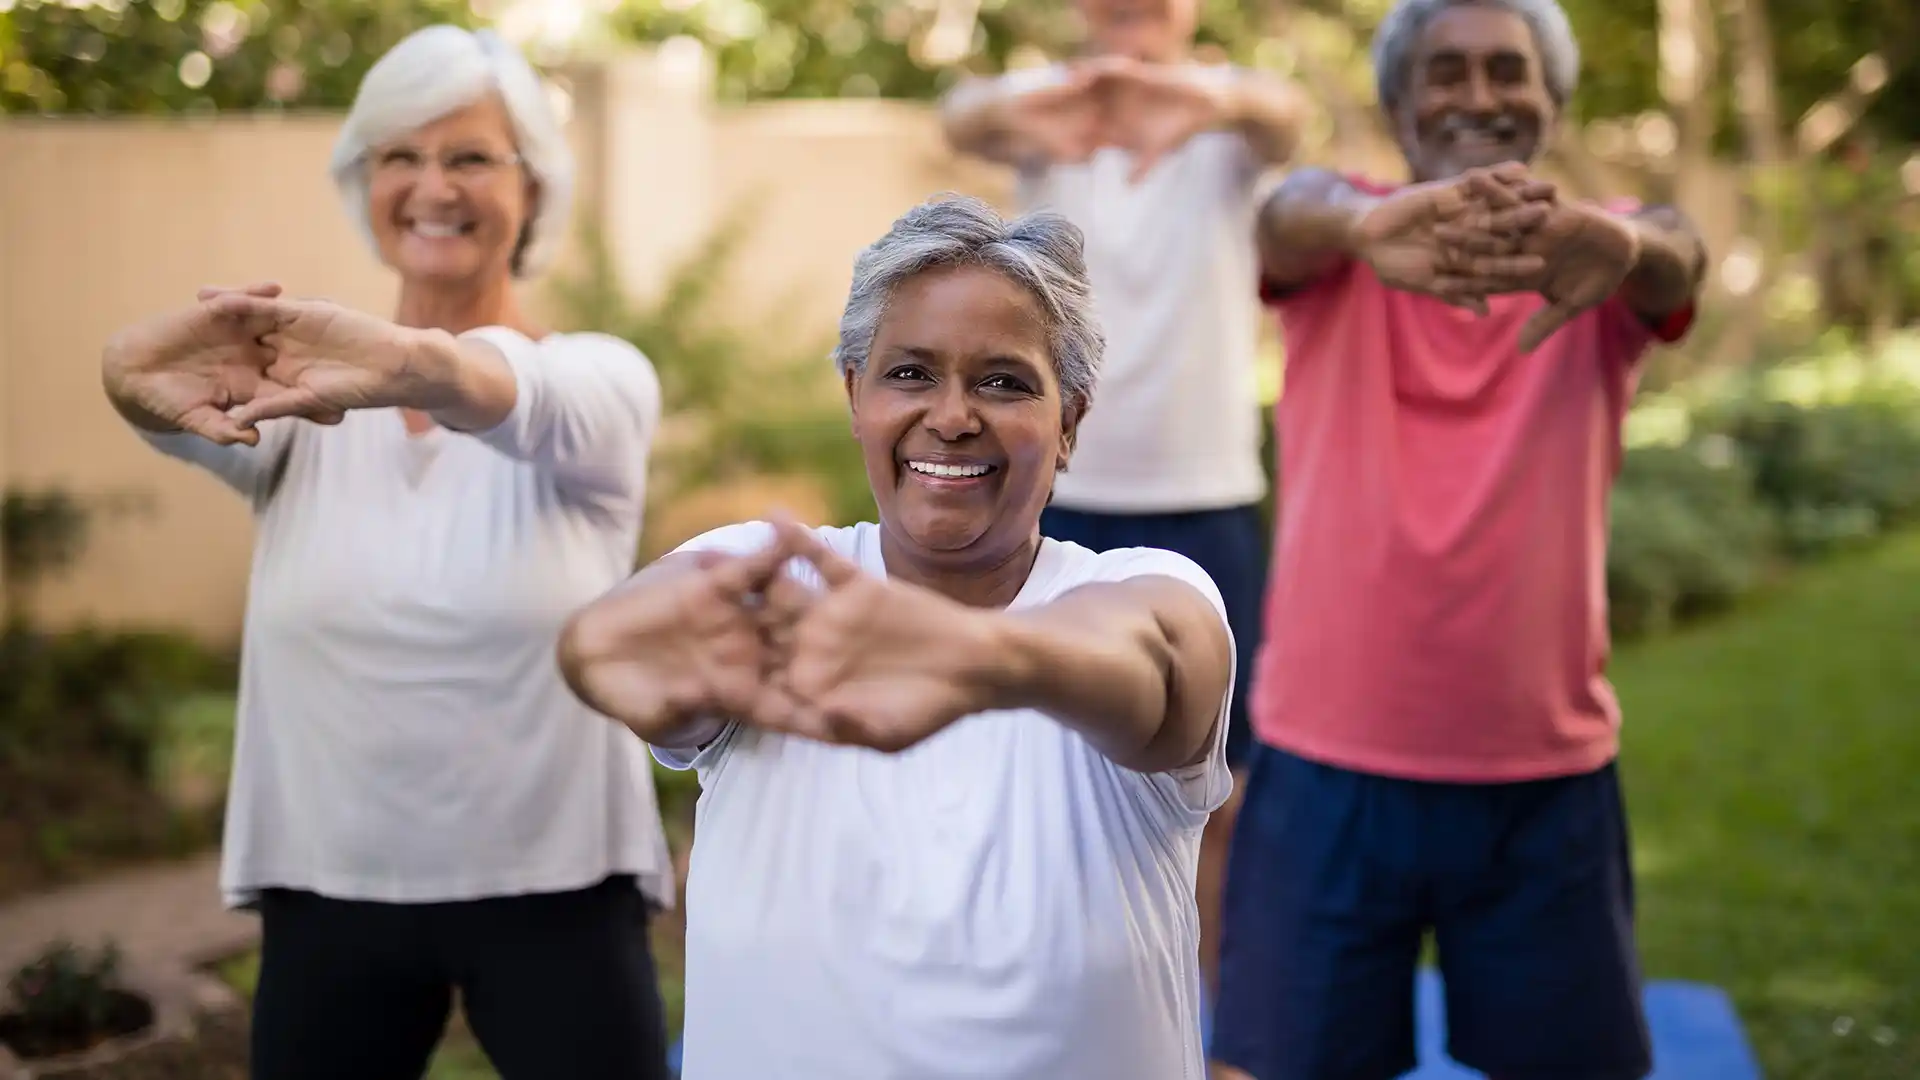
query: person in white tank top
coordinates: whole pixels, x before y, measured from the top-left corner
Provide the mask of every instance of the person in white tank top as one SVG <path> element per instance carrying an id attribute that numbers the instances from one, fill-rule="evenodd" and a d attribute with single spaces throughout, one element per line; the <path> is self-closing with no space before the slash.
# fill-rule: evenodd
<path id="1" fill-rule="evenodd" d="M 1094 395 L 1102 342 L 1092 314 L 1079 230 L 1056 214 L 1005 220 L 978 199 L 942 198 L 911 210 L 857 260 L 836 354 L 880 520 L 827 530 L 753 521 L 712 531 L 658 561 L 572 619 L 559 647 L 563 672 L 584 701 L 646 738 L 663 764 L 698 770 L 702 788 L 688 889 L 685 1080 L 787 1077 L 844 1080 L 1200 1080 L 1204 1077 L 1194 879 L 1205 819 L 1230 793 L 1223 717 L 1235 674 L 1232 639 L 1217 589 L 1189 558 L 1148 547 L 1100 553 L 1040 536 L 1039 517 Z"/>
<path id="2" fill-rule="evenodd" d="M 513 280 L 542 268 L 568 221 L 573 159 L 538 78 L 517 52 L 494 36 L 441 25 L 408 37 L 369 70 L 339 138 L 332 169 L 347 212 L 400 282 L 392 321 L 320 301 L 283 299 L 277 286 L 205 291 L 199 304 L 128 327 L 106 349 L 103 377 L 111 403 L 156 449 L 207 469 L 251 503 L 258 523 L 244 632 L 235 768 L 223 842 L 222 889 L 229 904 L 260 911 L 263 955 L 253 1012 L 251 1070 L 256 1080 L 419 1076 L 445 1028 L 456 989 L 469 1025 L 506 1080 L 665 1078 L 667 1037 L 646 932 L 647 906 L 671 906 L 676 891 L 644 745 L 595 716 L 565 689 L 553 660 L 553 643 L 570 612 L 632 572 L 641 525 L 648 453 L 662 405 L 653 367 L 632 345 L 600 334 L 546 334 L 518 309 Z"/>
<path id="3" fill-rule="evenodd" d="M 1308 107 L 1295 85 L 1264 72 L 1192 60 L 1198 0 L 1077 0 L 1087 30 L 1081 55 L 1064 63 L 960 83 L 942 103 L 947 136 L 954 149 L 1017 169 L 1022 209 L 1056 209 L 1085 232 L 1087 263 L 1108 345 L 1100 405 L 1081 426 L 1073 469 L 1063 475 L 1041 525 L 1045 535 L 1101 550 L 1147 544 L 1193 557 L 1221 587 L 1244 670 L 1251 668 L 1258 644 L 1270 536 L 1262 503 L 1267 488 L 1255 367 L 1260 319 L 1254 225 L 1263 170 L 1286 163 L 1295 150 Z M 1209 824 L 1200 873 L 1203 965 L 1211 977 L 1217 951 L 1218 901 L 1235 807 L 1232 801 Z M 1251 745 L 1244 679 L 1230 713 L 1228 753 L 1237 775 Z"/>

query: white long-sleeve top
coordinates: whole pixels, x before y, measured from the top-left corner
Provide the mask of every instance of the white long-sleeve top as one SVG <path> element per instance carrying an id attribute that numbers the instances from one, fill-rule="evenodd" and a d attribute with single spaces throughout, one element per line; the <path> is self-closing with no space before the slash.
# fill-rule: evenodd
<path id="1" fill-rule="evenodd" d="M 237 735 L 223 855 L 222 888 L 229 905 L 248 905 L 262 888 L 279 886 L 361 901 L 430 902 L 581 888 L 614 873 L 632 873 L 657 904 L 673 903 L 672 875 L 645 746 L 626 729 L 586 708 L 565 688 L 554 657 L 557 637 L 568 614 L 626 578 L 633 568 L 643 511 L 648 451 L 662 410 L 656 375 L 647 359 L 625 342 L 599 334 L 559 334 L 539 341 L 496 327 L 470 332 L 503 352 L 519 384 L 513 413 L 494 430 L 467 435 L 438 428 L 410 437 L 398 410 L 353 411 L 335 428 L 290 419 L 263 423 L 258 447 L 222 447 L 187 434 L 146 435 L 159 450 L 207 468 L 252 501 L 258 525 L 244 631 Z"/>

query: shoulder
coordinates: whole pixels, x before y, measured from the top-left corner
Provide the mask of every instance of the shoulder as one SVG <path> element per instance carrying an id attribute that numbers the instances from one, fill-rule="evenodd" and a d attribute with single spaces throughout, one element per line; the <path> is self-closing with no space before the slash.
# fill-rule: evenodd
<path id="1" fill-rule="evenodd" d="M 606 365 L 616 370 L 625 370 L 650 382 L 657 382 L 656 370 L 649 357 L 631 342 L 607 333 L 597 332 L 569 332 L 548 335 L 538 343 L 543 352 L 557 358 L 574 359 Z"/>
<path id="2" fill-rule="evenodd" d="M 756 520 L 723 526 L 701 534 L 674 548 L 674 554 L 693 552 L 713 551 L 728 554 L 745 554 L 764 549 L 774 538 L 772 523 Z M 858 551 L 865 530 L 875 528 L 869 522 L 847 527 L 823 526 L 811 530 L 831 551 L 851 557 Z"/>
<path id="3" fill-rule="evenodd" d="M 1198 591 L 1215 607 L 1224 611 L 1224 605 L 1218 587 L 1204 569 L 1187 556 L 1169 550 L 1143 547 L 1111 549 L 1103 552 L 1095 552 L 1076 544 L 1047 540 L 1062 563 L 1057 592 L 1092 583 L 1115 583 L 1149 576 L 1173 578 L 1189 585 Z"/>

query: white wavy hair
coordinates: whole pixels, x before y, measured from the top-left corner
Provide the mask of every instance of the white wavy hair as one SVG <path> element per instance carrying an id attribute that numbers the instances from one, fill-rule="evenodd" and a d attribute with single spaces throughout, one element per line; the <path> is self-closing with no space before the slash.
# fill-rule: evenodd
<path id="1" fill-rule="evenodd" d="M 496 93 L 505 105 L 523 168 L 539 183 L 539 194 L 512 255 L 511 273 L 522 278 L 538 273 L 551 259 L 570 215 L 575 179 L 573 154 L 539 77 L 519 50 L 489 31 L 469 31 L 453 25 L 437 25 L 417 31 L 394 46 L 371 67 L 361 83 L 333 151 L 329 170 L 347 211 L 370 245 L 376 244 L 371 224 L 366 160 L 371 148 L 402 136 Z"/>

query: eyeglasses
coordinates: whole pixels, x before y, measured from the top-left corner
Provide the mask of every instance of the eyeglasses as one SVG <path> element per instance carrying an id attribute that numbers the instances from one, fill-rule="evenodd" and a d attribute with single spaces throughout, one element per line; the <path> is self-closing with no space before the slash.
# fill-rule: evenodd
<path id="1" fill-rule="evenodd" d="M 426 152 L 410 147 L 392 147 L 371 155 L 372 169 L 377 175 L 412 178 L 423 174 L 430 160 L 436 160 L 444 176 L 459 182 L 483 182 L 522 163 L 518 154 L 499 154 L 477 149 L 462 149 L 445 151 L 430 159 Z"/>

